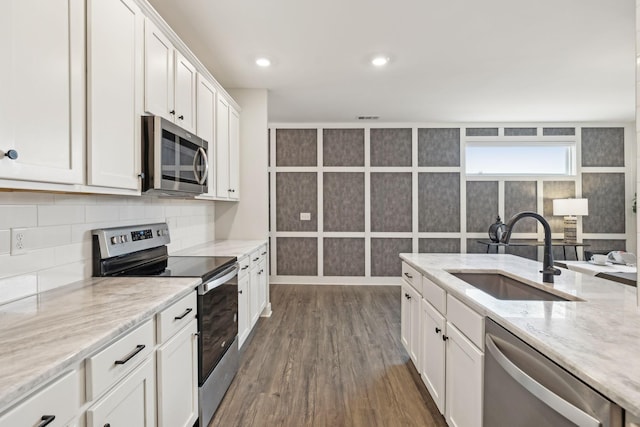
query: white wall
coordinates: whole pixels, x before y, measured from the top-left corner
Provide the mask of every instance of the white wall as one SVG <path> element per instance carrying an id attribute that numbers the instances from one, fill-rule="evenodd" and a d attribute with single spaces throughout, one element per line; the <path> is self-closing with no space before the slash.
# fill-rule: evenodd
<path id="1" fill-rule="evenodd" d="M 0 192 L 0 304 L 9 301 L 65 285 L 91 276 L 91 229 L 166 221 L 169 225 L 172 241 L 168 250 L 174 251 L 215 239 L 214 219 L 215 211 L 213 202 L 162 198 L 148 196 L 136 197 L 61 194 L 28 192 Z M 11 255 L 11 229 L 23 229 L 25 254 Z"/>
<path id="2" fill-rule="evenodd" d="M 240 134 L 240 202 L 219 202 L 216 206 L 216 239 L 268 239 L 268 184 L 267 173 L 268 163 L 267 90 L 259 89 L 238 89 L 229 91 L 241 107 Z"/>

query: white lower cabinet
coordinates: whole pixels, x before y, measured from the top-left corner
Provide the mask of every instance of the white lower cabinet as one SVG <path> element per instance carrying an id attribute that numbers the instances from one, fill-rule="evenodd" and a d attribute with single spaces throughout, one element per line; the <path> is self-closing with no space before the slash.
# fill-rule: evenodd
<path id="1" fill-rule="evenodd" d="M 421 297 L 417 290 L 412 286 L 403 280 L 402 282 L 401 311 L 401 335 L 402 341 L 416 368 L 420 373 L 420 360 L 419 356 L 420 348 L 420 332 L 421 314 L 420 301 Z"/>
<path id="2" fill-rule="evenodd" d="M 482 404 L 483 370 L 484 354 L 451 323 L 447 321 L 446 378 L 446 408 L 445 417 L 450 427 L 482 427 Z"/>
<path id="3" fill-rule="evenodd" d="M 35 426 L 46 425 L 50 427 L 67 426 L 75 426 L 73 422 L 80 405 L 79 393 L 80 385 L 78 371 L 73 371 L 63 375 L 52 383 L 23 402 L 0 418 L 0 426 L 4 427 L 19 426 Z"/>
<path id="4" fill-rule="evenodd" d="M 155 425 L 155 373 L 153 356 L 150 357 L 87 410 L 87 427 L 122 426 L 150 427 Z"/>
<path id="5" fill-rule="evenodd" d="M 157 379 L 158 427 L 191 427 L 198 417 L 198 397 L 197 344 L 197 321 L 194 319 L 183 329 L 157 349 Z"/>
<path id="6" fill-rule="evenodd" d="M 483 370 L 484 366 L 483 339 L 484 335 L 484 318 L 425 276 L 421 277 L 421 284 L 416 276 L 417 272 L 408 265 L 403 264 L 401 316 L 401 340 L 413 360 L 428 391 L 450 427 L 482 427 Z M 420 293 L 415 289 L 420 283 Z M 416 310 L 418 318 L 414 318 Z"/>
<path id="7" fill-rule="evenodd" d="M 239 260 L 240 268 L 238 276 L 238 326 L 239 346 L 242 346 L 248 336 L 266 307 L 267 303 L 267 289 L 269 285 L 268 280 L 267 260 L 266 256 L 268 252 L 265 244 L 249 255 Z"/>
<path id="8" fill-rule="evenodd" d="M 445 414 L 445 365 L 446 343 L 442 336 L 445 336 L 446 320 L 430 303 L 423 299 L 421 303 L 422 312 L 421 355 L 421 377 L 424 383 L 441 413 Z"/>

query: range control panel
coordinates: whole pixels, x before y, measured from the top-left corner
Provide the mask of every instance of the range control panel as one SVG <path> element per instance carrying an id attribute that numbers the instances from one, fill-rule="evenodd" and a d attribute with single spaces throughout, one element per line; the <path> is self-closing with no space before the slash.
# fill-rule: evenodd
<path id="1" fill-rule="evenodd" d="M 137 226 L 118 227 L 93 230 L 92 235 L 97 236 L 100 247 L 101 257 L 103 259 L 126 254 L 146 249 L 162 246 L 170 243 L 170 235 L 167 223 L 157 223 Z"/>

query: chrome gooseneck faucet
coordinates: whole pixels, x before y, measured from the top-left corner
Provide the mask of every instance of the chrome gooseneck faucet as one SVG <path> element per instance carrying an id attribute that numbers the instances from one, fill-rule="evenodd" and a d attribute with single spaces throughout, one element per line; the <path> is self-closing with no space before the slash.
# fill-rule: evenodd
<path id="1" fill-rule="evenodd" d="M 506 226 L 506 232 L 502 238 L 502 243 L 508 244 L 510 240 L 511 234 L 514 226 L 521 218 L 530 217 L 536 219 L 543 225 L 544 231 L 544 245 L 543 268 L 541 272 L 543 275 L 543 282 L 548 283 L 554 283 L 554 275 L 561 275 L 561 270 L 554 268 L 554 262 L 551 241 L 551 231 L 549 223 L 540 215 L 534 212 L 525 211 L 513 215 L 509 220 Z"/>

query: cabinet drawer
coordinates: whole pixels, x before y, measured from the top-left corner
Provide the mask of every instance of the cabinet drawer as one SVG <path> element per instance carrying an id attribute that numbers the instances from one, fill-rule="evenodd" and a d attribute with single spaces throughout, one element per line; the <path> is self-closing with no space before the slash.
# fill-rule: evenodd
<path id="1" fill-rule="evenodd" d="M 77 371 L 73 371 L 65 375 L 40 391 L 20 404 L 15 408 L 4 415 L 0 417 L 0 426 L 37 426 L 46 421 L 45 416 L 55 416 L 54 420 L 48 425 L 50 427 L 63 426 L 76 415 L 80 406 L 79 397 L 79 390 L 80 386 Z"/>
<path id="2" fill-rule="evenodd" d="M 86 372 L 87 378 L 86 391 L 88 400 L 93 400 L 113 384 L 129 372 L 152 352 L 154 348 L 154 335 L 153 320 L 149 320 L 141 326 L 113 343 L 95 355 L 86 359 Z"/>
<path id="3" fill-rule="evenodd" d="M 253 251 L 250 255 L 250 267 L 252 268 L 258 265 L 262 257 L 260 253 L 264 252 L 261 247 L 260 249 Z"/>
<path id="4" fill-rule="evenodd" d="M 483 350 L 484 326 L 484 318 L 480 315 L 451 295 L 447 295 L 447 319 L 454 325 L 471 341 L 479 348 Z"/>
<path id="5" fill-rule="evenodd" d="M 159 344 L 163 343 L 171 337 L 183 327 L 187 325 L 197 315 L 197 299 L 196 292 L 192 292 L 171 306 L 159 313 L 157 319 L 157 339 Z"/>
<path id="6" fill-rule="evenodd" d="M 419 273 L 413 268 L 406 263 L 402 262 L 402 275 L 403 279 L 407 281 L 415 289 L 419 292 L 422 292 L 421 285 L 421 274 Z"/>
<path id="7" fill-rule="evenodd" d="M 250 261 L 251 260 L 250 256 L 246 256 L 237 261 L 239 262 L 239 266 L 238 277 L 242 277 L 249 273 Z"/>
<path id="8" fill-rule="evenodd" d="M 422 297 L 426 300 L 435 308 L 442 314 L 446 314 L 446 293 L 443 289 L 427 278 L 423 276 L 422 279 Z"/>

